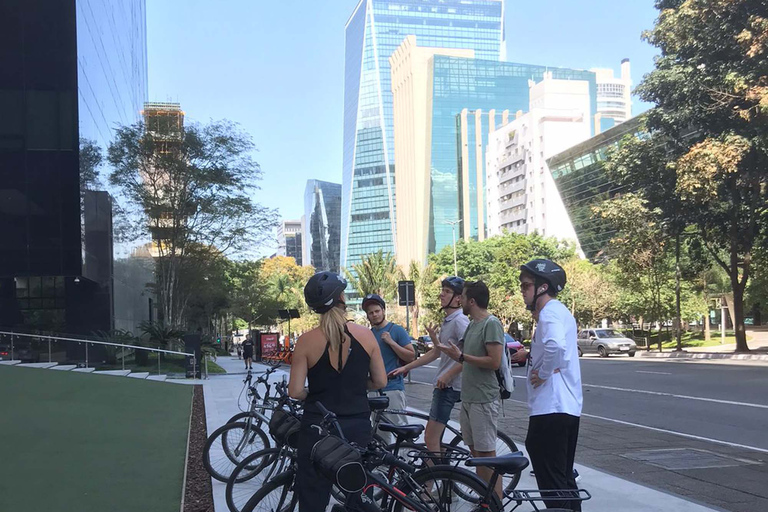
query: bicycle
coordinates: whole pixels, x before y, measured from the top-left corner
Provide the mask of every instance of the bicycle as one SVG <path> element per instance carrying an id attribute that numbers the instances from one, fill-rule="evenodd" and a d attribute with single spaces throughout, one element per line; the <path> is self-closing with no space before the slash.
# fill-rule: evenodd
<path id="1" fill-rule="evenodd" d="M 227 505 L 231 512 L 240 512 L 251 496 L 261 488 L 263 484 L 276 475 L 293 467 L 295 463 L 299 418 L 295 408 L 290 404 L 290 399 L 286 397 L 277 406 L 282 407 L 288 404 L 288 410 L 282 409 L 285 415 L 280 417 L 276 411 L 270 421 L 269 430 L 276 444 L 275 447 L 264 449 L 249 456 L 239 463 L 228 479 L 225 494 Z"/>
<path id="2" fill-rule="evenodd" d="M 220 427 L 210 435 L 205 444 L 203 455 L 203 465 L 213 478 L 226 483 L 239 463 L 250 455 L 271 446 L 269 439 L 263 429 L 263 425 L 269 423 L 269 418 L 262 413 L 275 408 L 275 399 L 270 396 L 271 386 L 268 381 L 268 377 L 277 369 L 272 369 L 257 379 L 256 385 L 250 386 L 252 377 L 249 371 L 244 382 L 249 394 L 250 402 L 249 411 L 233 415 L 232 421 Z M 287 397 L 287 385 L 284 381 L 276 386 L 277 394 L 283 397 Z M 262 398 L 258 390 L 258 383 L 264 383 L 267 389 L 266 397 Z"/>
<path id="3" fill-rule="evenodd" d="M 365 448 L 353 446 L 359 452 L 367 483 L 363 489 L 363 494 L 377 487 L 384 495 L 375 502 L 363 497 L 366 508 L 391 512 L 406 509 L 418 512 L 431 512 L 444 509 L 440 504 L 444 502 L 450 504 L 450 510 L 461 510 L 462 498 L 454 489 L 461 488 L 464 496 L 470 496 L 470 500 L 462 503 L 470 510 L 476 509 L 481 497 L 487 494 L 486 484 L 471 471 L 449 465 L 436 465 L 417 470 L 407 462 L 381 448 L 381 444 L 374 441 Z M 295 470 L 288 470 L 268 481 L 248 502 L 241 512 L 251 512 L 259 510 L 290 512 L 295 509 L 297 498 L 294 491 L 295 481 Z M 400 438 L 416 438 L 423 432 L 423 425 L 408 425 L 404 426 L 384 424 L 385 429 Z M 331 426 L 338 432 L 338 437 L 344 440 L 343 433 L 335 414 L 327 410 L 321 403 L 317 402 L 317 406 L 323 415 L 322 429 L 327 436 Z M 383 465 L 390 466 L 397 477 L 397 484 L 390 483 L 393 478 L 381 476 L 372 470 Z M 494 512 L 501 511 L 499 500 L 493 494 L 487 502 L 487 510 Z M 334 510 L 346 510 L 346 505 L 334 505 Z"/>
<path id="4" fill-rule="evenodd" d="M 584 501 L 591 499 L 591 495 L 586 489 L 556 489 L 554 490 L 514 490 L 504 495 L 503 510 L 507 510 L 507 506 L 514 502 L 515 504 L 508 512 L 514 511 L 525 503 L 529 503 L 535 512 L 541 510 L 535 502 L 561 502 Z M 494 491 L 498 478 L 509 472 L 519 473 L 529 466 L 529 460 L 520 453 L 518 454 L 511 454 L 500 457 L 471 458 L 466 461 L 466 465 L 471 467 L 484 466 L 492 468 L 493 472 L 485 493 L 478 503 L 481 507 L 490 502 L 498 499 Z M 546 512 L 571 512 L 571 509 L 561 508 L 546 508 Z"/>
<path id="5" fill-rule="evenodd" d="M 461 432 L 450 424 L 446 424 L 443 436 L 454 434 L 449 443 L 441 442 L 441 448 L 447 460 L 455 460 L 465 455 L 469 457 L 470 453 L 467 446 L 463 444 Z M 395 423 L 385 415 L 401 415 L 417 419 L 425 422 L 429 420 L 429 415 L 421 412 L 409 410 L 394 410 L 386 408 L 374 415 L 374 433 L 376 432 L 378 422 Z M 505 432 L 497 431 L 497 446 L 496 451 L 497 457 L 520 452 L 513 440 Z M 414 443 L 405 445 L 401 448 L 409 452 L 416 450 L 428 456 L 420 458 L 427 460 L 435 460 L 439 454 L 427 452 L 425 443 Z M 503 489 L 507 492 L 511 492 L 518 484 L 521 477 L 521 472 L 505 475 L 503 481 Z"/>

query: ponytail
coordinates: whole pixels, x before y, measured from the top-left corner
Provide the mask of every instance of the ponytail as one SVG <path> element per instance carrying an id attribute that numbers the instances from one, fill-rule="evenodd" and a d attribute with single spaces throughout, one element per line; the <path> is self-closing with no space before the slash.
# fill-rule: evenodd
<path id="1" fill-rule="evenodd" d="M 338 351 L 345 337 L 345 328 L 347 321 L 345 308 L 336 306 L 321 315 L 320 320 L 320 327 L 333 350 Z"/>

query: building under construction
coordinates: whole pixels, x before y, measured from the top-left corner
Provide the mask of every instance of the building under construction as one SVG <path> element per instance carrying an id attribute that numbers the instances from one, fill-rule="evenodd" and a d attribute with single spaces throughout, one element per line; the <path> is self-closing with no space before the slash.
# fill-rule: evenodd
<path id="1" fill-rule="evenodd" d="M 166 170 L 174 166 L 163 160 L 179 155 L 183 140 L 184 114 L 179 103 L 169 102 L 146 102 L 142 111 L 145 128 L 145 134 L 154 144 L 153 162 L 144 169 L 142 176 L 145 186 L 153 188 L 158 199 L 167 193 L 173 197 L 173 178 Z M 150 218 L 150 231 L 153 239 L 151 252 L 154 257 L 165 255 L 168 251 L 165 241 L 170 238 L 170 231 L 174 224 L 171 205 L 166 212 L 161 205 L 155 218 Z"/>

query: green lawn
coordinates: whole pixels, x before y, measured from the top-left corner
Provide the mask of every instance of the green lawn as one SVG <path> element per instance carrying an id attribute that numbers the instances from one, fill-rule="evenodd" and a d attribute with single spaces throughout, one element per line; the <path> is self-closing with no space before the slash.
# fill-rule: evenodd
<path id="1" fill-rule="evenodd" d="M 721 344 L 721 339 L 719 330 L 713 330 L 709 341 L 705 341 L 703 332 L 683 332 L 681 339 L 683 348 L 717 346 Z M 674 329 L 667 333 L 665 329 L 661 334 L 663 349 L 675 349 L 677 345 Z M 726 330 L 726 335 L 724 344 L 736 344 L 734 332 Z M 658 334 L 654 331 L 651 341 L 651 348 L 658 348 Z M 748 336 L 748 340 L 752 338 Z"/>
<path id="2" fill-rule="evenodd" d="M 0 366 L 0 388 L 2 395 L 0 410 L 0 511 L 19 512 L 55 511 L 102 512 L 106 510 L 120 512 L 178 511 L 180 507 L 192 392 L 191 386 L 70 372 Z"/>

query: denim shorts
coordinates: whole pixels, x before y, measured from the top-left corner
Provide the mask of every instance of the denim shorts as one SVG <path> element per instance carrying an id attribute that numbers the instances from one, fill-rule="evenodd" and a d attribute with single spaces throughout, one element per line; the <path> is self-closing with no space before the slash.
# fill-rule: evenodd
<path id="1" fill-rule="evenodd" d="M 450 419 L 450 415 L 456 402 L 458 402 L 460 398 L 460 392 L 450 387 L 441 389 L 435 388 L 433 391 L 433 396 L 429 415 L 430 419 L 443 424 L 447 424 Z"/>

